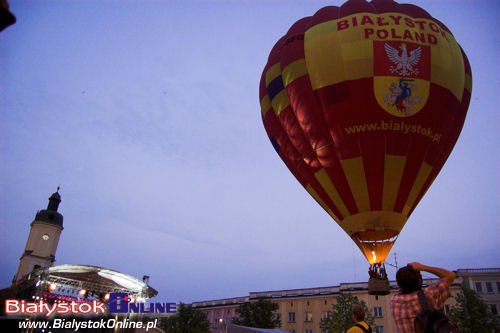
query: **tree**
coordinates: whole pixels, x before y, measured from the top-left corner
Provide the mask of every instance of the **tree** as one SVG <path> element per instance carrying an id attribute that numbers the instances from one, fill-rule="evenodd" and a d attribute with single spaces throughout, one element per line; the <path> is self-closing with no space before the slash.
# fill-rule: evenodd
<path id="1" fill-rule="evenodd" d="M 205 313 L 197 309 L 192 308 L 191 304 L 187 306 L 181 302 L 179 306 L 178 306 L 176 314 L 166 318 L 161 321 L 160 327 L 168 333 L 209 333 L 210 329 L 210 324 Z"/>
<path id="2" fill-rule="evenodd" d="M 365 302 L 361 301 L 357 297 L 350 294 L 340 293 L 337 299 L 337 303 L 333 305 L 332 311 L 329 317 L 321 321 L 320 326 L 322 330 L 326 330 L 330 333 L 341 333 L 345 332 L 355 324 L 355 323 L 352 317 L 352 307 L 355 303 L 361 305 L 365 311 L 366 316 L 364 321 L 372 327 L 374 324 L 374 319 Z"/>
<path id="3" fill-rule="evenodd" d="M 499 328 L 499 323 L 495 314 L 493 314 L 488 306 L 474 290 L 470 289 L 467 285 L 463 284 L 460 293 L 455 296 L 456 304 L 450 311 L 448 317 L 458 326 L 462 333 L 489 333 Z"/>
<path id="4" fill-rule="evenodd" d="M 239 314 L 239 318 L 234 318 L 232 322 L 235 324 L 245 326 L 259 328 L 267 328 L 271 329 L 276 328 L 281 326 L 281 321 L 279 317 L 275 312 L 279 309 L 279 305 L 270 301 L 260 299 L 256 302 L 243 303 L 235 310 Z"/>

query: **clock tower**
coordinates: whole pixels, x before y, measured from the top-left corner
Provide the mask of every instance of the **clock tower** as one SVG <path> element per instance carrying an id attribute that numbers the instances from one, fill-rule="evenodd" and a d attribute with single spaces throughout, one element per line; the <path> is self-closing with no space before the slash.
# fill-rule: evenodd
<path id="1" fill-rule="evenodd" d="M 14 279 L 15 282 L 28 274 L 35 268 L 43 268 L 52 266 L 55 261 L 55 256 L 61 231 L 63 230 L 63 216 L 57 211 L 61 198 L 58 192 L 59 186 L 57 191 L 50 196 L 48 205 L 46 209 L 38 211 L 31 225 L 30 231 L 26 245 L 25 250 L 20 259 L 20 263 Z"/>

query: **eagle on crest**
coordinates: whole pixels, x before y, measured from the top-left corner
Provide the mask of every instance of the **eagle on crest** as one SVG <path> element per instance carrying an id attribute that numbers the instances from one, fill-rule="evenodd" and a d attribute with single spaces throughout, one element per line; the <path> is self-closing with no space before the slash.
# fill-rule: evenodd
<path id="1" fill-rule="evenodd" d="M 388 57 L 395 65 L 390 67 L 390 71 L 399 75 L 402 76 L 418 75 L 419 71 L 417 70 L 419 69 L 412 67 L 417 65 L 420 60 L 422 52 L 420 46 L 410 51 L 410 55 L 408 55 L 407 47 L 405 43 L 402 43 L 399 48 L 401 49 L 401 56 L 398 49 L 393 47 L 386 43 L 385 42 L 384 46 L 386 53 Z"/>

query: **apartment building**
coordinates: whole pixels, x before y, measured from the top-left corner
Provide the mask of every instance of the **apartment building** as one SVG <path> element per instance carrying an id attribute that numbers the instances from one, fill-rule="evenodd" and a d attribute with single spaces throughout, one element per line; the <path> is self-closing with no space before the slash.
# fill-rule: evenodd
<path id="1" fill-rule="evenodd" d="M 236 309 L 240 304 L 264 299 L 272 301 L 278 304 L 279 308 L 276 314 L 281 320 L 281 329 L 294 333 L 323 333 L 320 327 L 321 320 L 328 317 L 340 293 L 347 293 L 355 296 L 366 303 L 375 319 L 375 332 L 382 333 L 389 333 L 396 332 L 395 324 L 390 313 L 390 298 L 398 292 L 396 281 L 391 281 L 391 293 L 386 296 L 380 296 L 368 295 L 368 282 L 354 283 L 343 283 L 337 286 L 256 292 L 250 292 L 248 296 L 197 302 L 192 303 L 192 306 L 205 312 L 211 324 L 211 333 L 223 333 L 227 323 L 237 316 Z M 454 297 L 460 290 L 461 283 L 466 283 L 479 294 L 490 307 L 493 313 L 498 314 L 500 307 L 500 268 L 491 268 L 487 269 L 457 269 L 457 277 L 451 287 L 451 296 L 443 306 L 446 313 L 455 303 Z M 424 285 L 430 285 L 438 279 L 424 279 Z"/>

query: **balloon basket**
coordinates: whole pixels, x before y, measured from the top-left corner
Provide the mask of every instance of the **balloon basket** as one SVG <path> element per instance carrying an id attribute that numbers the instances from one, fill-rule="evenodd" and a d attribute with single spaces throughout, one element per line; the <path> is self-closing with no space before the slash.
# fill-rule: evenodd
<path id="1" fill-rule="evenodd" d="M 373 295 L 382 296 L 390 294 L 390 285 L 385 269 L 385 265 L 380 263 L 376 263 L 372 265 L 371 264 L 369 272 L 370 276 L 368 283 L 368 294 Z"/>

